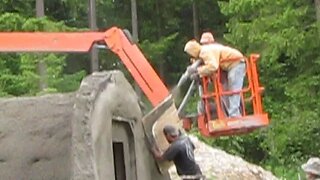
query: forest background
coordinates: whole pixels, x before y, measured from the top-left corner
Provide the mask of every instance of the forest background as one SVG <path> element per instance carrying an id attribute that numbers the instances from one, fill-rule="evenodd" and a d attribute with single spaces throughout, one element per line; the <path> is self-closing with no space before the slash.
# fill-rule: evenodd
<path id="1" fill-rule="evenodd" d="M 164 81 L 168 87 L 173 87 L 188 64 L 188 58 L 183 51 L 184 44 L 190 39 L 194 38 L 198 39 L 201 32 L 209 30 L 214 33 L 215 39 L 219 42 L 236 47 L 247 55 L 254 52 L 262 55 L 259 64 L 260 82 L 265 87 L 264 98 L 264 106 L 272 121 L 270 126 L 250 134 L 241 136 L 233 136 L 216 139 L 202 139 L 209 144 L 241 157 L 272 171 L 275 175 L 288 179 L 297 179 L 301 172 L 300 165 L 310 157 L 320 155 L 320 130 L 319 115 L 320 95 L 319 91 L 320 85 L 320 0 L 185 0 L 181 1 L 163 0 L 141 0 L 137 2 L 133 0 L 95 0 L 96 21 L 91 23 L 91 28 L 103 31 L 113 26 L 129 29 L 145 55 Z M 90 63 L 91 54 L 9 53 L 0 53 L 0 96 L 5 97 L 39 95 L 47 93 L 75 91 L 79 86 L 81 79 L 93 70 L 100 70 L 121 69 L 132 82 L 130 75 L 114 54 L 100 49 L 98 53 L 99 64 L 94 68 L 94 62 Z M 14 0 L 0 0 L 0 31 L 85 31 L 89 29 L 89 23 L 90 19 L 88 13 L 91 1 L 75 0 Z M 195 109 L 196 96 L 187 108 L 190 110 Z"/>

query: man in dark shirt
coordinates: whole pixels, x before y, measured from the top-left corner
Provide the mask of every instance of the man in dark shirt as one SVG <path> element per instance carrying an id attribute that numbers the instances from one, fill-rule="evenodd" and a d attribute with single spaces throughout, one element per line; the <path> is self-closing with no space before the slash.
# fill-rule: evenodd
<path id="1" fill-rule="evenodd" d="M 167 140 L 170 144 L 170 145 L 166 151 L 162 154 L 155 146 L 152 150 L 152 151 L 154 155 L 157 160 L 164 160 L 173 161 L 176 167 L 177 172 L 180 177 L 184 180 L 199 180 L 203 178 L 202 173 L 197 163 L 195 162 L 194 153 L 195 146 L 187 136 L 183 136 L 176 128 L 170 125 L 166 125 L 163 130 L 163 132 Z"/>

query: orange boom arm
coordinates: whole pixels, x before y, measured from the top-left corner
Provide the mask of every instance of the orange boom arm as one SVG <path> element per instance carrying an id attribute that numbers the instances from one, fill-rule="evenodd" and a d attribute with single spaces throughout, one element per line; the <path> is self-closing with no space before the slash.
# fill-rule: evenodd
<path id="1" fill-rule="evenodd" d="M 129 40 L 122 30 L 116 27 L 112 27 L 105 32 L 65 32 L 61 33 L 41 32 L 0 32 L 0 52 L 88 52 L 96 41 L 97 42 L 105 44 L 109 49 L 119 56 L 119 57 L 152 104 L 153 106 L 157 106 L 161 102 L 169 95 L 169 91 L 137 46 Z"/>

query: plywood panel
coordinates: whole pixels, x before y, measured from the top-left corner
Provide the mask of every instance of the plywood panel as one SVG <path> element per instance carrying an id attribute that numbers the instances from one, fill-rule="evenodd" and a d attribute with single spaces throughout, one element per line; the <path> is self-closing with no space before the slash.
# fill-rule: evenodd
<path id="1" fill-rule="evenodd" d="M 169 144 L 166 139 L 163 133 L 163 127 L 166 125 L 172 125 L 178 128 L 178 129 L 182 129 L 182 123 L 178 117 L 177 108 L 176 108 L 172 98 L 168 97 L 165 101 L 155 108 L 143 118 L 143 123 L 145 130 L 145 134 L 147 137 L 148 143 L 152 144 L 156 144 L 160 150 L 165 151 L 169 146 Z M 160 172 L 163 173 L 167 171 L 169 167 L 173 165 L 172 162 L 164 161 L 166 162 L 157 162 Z"/>

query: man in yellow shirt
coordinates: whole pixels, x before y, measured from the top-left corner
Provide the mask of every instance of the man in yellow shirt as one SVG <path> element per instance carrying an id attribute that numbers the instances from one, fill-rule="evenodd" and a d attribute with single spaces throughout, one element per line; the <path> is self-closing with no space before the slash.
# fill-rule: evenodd
<path id="1" fill-rule="evenodd" d="M 185 47 L 184 51 L 194 58 L 198 58 L 202 59 L 204 64 L 196 69 L 189 69 L 190 73 L 197 74 L 201 77 L 210 75 L 216 72 L 220 66 L 223 71 L 227 72 L 227 91 L 238 91 L 242 89 L 246 70 L 244 58 L 243 54 L 239 50 L 215 42 L 213 36 L 210 32 L 203 33 L 200 41 L 201 45 L 194 40 L 188 41 Z M 241 116 L 240 109 L 240 93 L 228 95 L 228 103 L 227 112 L 229 117 L 236 117 Z"/>

